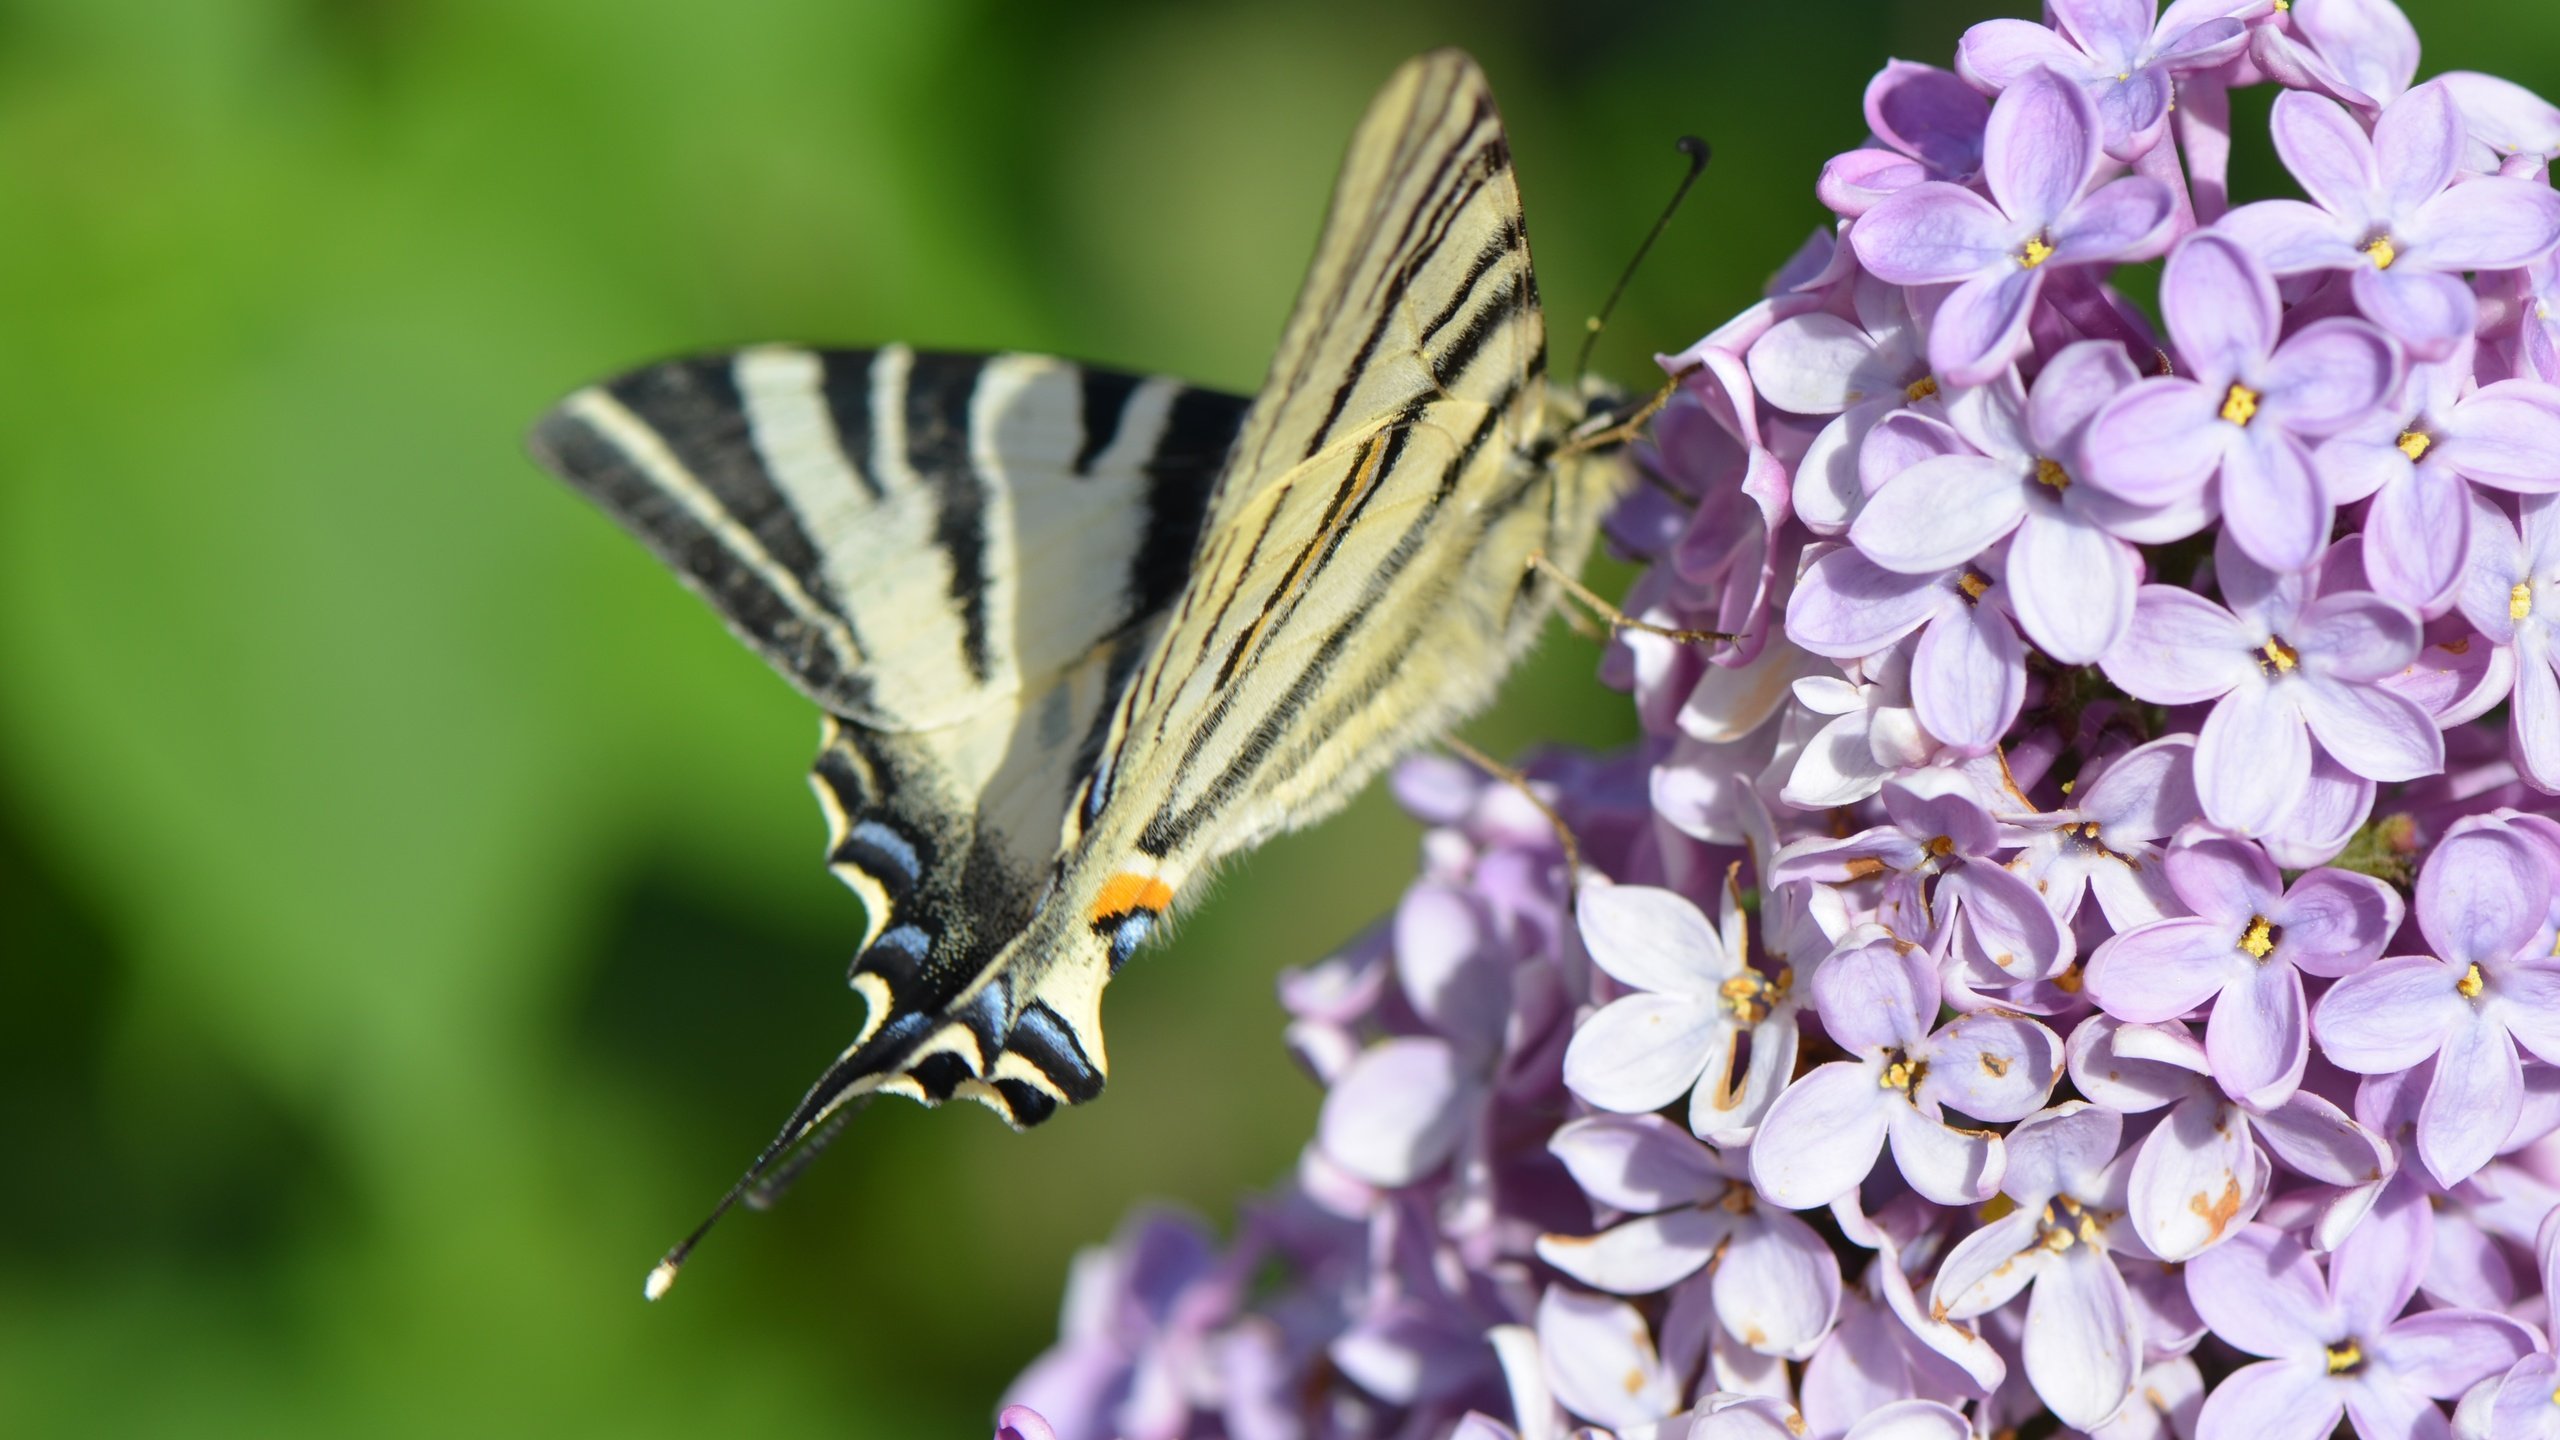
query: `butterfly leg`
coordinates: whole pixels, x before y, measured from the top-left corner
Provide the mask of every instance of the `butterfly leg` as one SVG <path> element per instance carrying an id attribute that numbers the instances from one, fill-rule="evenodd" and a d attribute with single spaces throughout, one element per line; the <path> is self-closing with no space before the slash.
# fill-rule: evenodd
<path id="1" fill-rule="evenodd" d="M 1570 876 L 1578 882 L 1583 868 L 1580 848 L 1570 828 L 1550 802 L 1537 791 L 1524 773 L 1493 758 L 1460 738 L 1453 735 L 1442 740 L 1444 746 L 1491 777 L 1515 788 L 1547 819 L 1558 837 Z"/>
<path id="2" fill-rule="evenodd" d="M 1686 644 L 1734 643 L 1738 637 L 1730 633 L 1660 626 L 1631 616 L 1599 595 L 1541 551 L 1530 554 L 1528 568 L 1554 581 L 1563 592 L 1581 603 L 1613 630 L 1631 630 L 1664 637 Z"/>

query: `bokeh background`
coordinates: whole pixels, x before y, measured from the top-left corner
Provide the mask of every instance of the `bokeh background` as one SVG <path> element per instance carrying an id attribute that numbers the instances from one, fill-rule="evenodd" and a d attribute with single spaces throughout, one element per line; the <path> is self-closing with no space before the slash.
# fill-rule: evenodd
<path id="1" fill-rule="evenodd" d="M 1734 310 L 1817 220 L 1810 181 L 1823 156 L 1857 141 L 1860 87 L 1888 54 L 1943 61 L 1974 7 L 1933 0 L 1751 4 L 1151 0 L 1077 5 L 765 0 L 0 0 L 0 1435 L 981 1436 L 998 1390 L 1052 1335 L 1066 1260 L 1143 1198 L 1213 1217 L 1288 1168 L 1317 1101 L 1282 1051 L 1272 980 L 1370 924 L 1410 874 L 1417 831 L 1375 795 L 1322 830 L 1268 846 L 1110 994 L 1113 1083 L 1105 1101 L 1016 1138 L 982 1112 L 876 1106 L 780 1210 L 726 1227 L 667 1305 L 641 1305 L 641 1273 L 722 1187 L 856 1022 L 841 976 L 860 912 L 818 866 L 822 826 L 802 786 L 815 717 L 646 557 L 521 456 L 522 427 L 562 391 L 643 358 L 760 338 L 1038 348 L 1249 389 L 1293 293 L 1342 141 L 1371 88 L 1405 55 L 1444 42 L 1475 49 L 1505 102 L 1555 330 L 1570 341 L 1676 178 L 1675 135 L 1710 136 L 1719 159 L 1601 343 L 1599 369 L 1627 380 Z M 1489 748 L 1628 739 L 1628 718 L 1590 679 L 1597 649 L 1560 632 L 1471 734 Z M 2560 15 L 2542 0 L 2424 0 L 2429 68 L 2486 67 L 2560 94 Z"/>

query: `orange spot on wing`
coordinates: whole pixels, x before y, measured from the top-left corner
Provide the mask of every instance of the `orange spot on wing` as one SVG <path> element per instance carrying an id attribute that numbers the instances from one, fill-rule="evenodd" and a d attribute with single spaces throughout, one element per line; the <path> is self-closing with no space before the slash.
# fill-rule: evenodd
<path id="1" fill-rule="evenodd" d="M 1160 913 L 1169 907 L 1173 897 L 1172 887 L 1158 877 L 1122 872 L 1111 876 L 1103 885 L 1088 915 L 1089 922 L 1096 924 L 1136 911 Z"/>

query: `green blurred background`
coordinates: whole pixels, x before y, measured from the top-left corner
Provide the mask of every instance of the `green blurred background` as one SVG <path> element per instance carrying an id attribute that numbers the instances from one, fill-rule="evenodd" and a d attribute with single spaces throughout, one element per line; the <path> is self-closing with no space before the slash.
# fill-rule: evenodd
<path id="1" fill-rule="evenodd" d="M 1741 305 L 1811 226 L 1815 167 L 1860 136 L 1859 89 L 1888 54 L 1944 61 L 1972 6 L 1905 3 L 907 4 L 747 0 L 0 0 L 0 1435 L 981 1435 L 999 1388 L 1051 1336 L 1066 1258 L 1143 1197 L 1215 1216 L 1289 1166 L 1318 1098 L 1283 1054 L 1271 982 L 1380 915 L 1410 870 L 1416 831 L 1380 800 L 1256 855 L 1111 994 L 1108 1100 L 1018 1138 L 981 1112 L 877 1106 L 779 1212 L 733 1221 L 665 1306 L 640 1303 L 641 1273 L 727 1181 L 856 1022 L 841 976 L 860 912 L 818 866 L 821 826 L 802 784 L 815 717 L 629 541 L 521 458 L 522 427 L 565 389 L 646 357 L 766 337 L 1040 348 L 1249 389 L 1295 287 L 1342 141 L 1370 89 L 1405 55 L 1445 42 L 1475 49 L 1506 105 L 1555 328 L 1569 341 L 1676 178 L 1675 135 L 1706 134 L 1720 158 L 1602 343 L 1600 369 L 1628 380 Z M 1491 748 L 1627 738 L 1624 711 L 1588 681 L 1596 649 L 1561 632 L 1473 734 Z M 2538 0 L 2428 4 L 2429 69 L 2478 65 L 2560 93 L 2560 17 Z"/>

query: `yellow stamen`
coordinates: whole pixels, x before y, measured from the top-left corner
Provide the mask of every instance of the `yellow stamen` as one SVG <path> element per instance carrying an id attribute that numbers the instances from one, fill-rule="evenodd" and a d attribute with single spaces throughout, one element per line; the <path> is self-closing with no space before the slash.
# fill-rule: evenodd
<path id="1" fill-rule="evenodd" d="M 1748 1186 L 1736 1185 L 1728 1187 L 1718 1203 L 1723 1209 L 1734 1214 L 1749 1214 L 1753 1209 L 1753 1193 Z"/>
<path id="2" fill-rule="evenodd" d="M 2230 386 L 2220 412 L 2220 418 L 2236 425 L 2246 426 L 2256 414 L 2261 397 L 2259 393 L 2235 381 Z"/>
<path id="3" fill-rule="evenodd" d="M 2018 1208 L 2016 1200 L 2005 1193 L 1997 1194 L 1980 1206 L 1978 1214 L 1981 1222 L 1988 1223 L 2004 1218 Z"/>
<path id="4" fill-rule="evenodd" d="M 1955 844 L 1950 836 L 1940 835 L 1929 840 L 1923 847 L 1927 854 L 1934 858 L 1944 858 L 1954 853 Z"/>
<path id="5" fill-rule="evenodd" d="M 1900 1090 L 1907 1093 L 1914 1089 L 1925 1073 L 1925 1063 L 1903 1059 L 1889 1064 L 1880 1075 L 1879 1088 L 1889 1090 Z"/>
<path id="6" fill-rule="evenodd" d="M 2054 247 L 2040 235 L 2027 240 L 2018 257 L 2023 268 L 2033 269 L 2043 263 L 2054 254 Z"/>
<path id="7" fill-rule="evenodd" d="M 2069 1250 L 2075 1242 L 2075 1236 L 2070 1229 L 2057 1226 L 2044 1232 L 2041 1242 L 2044 1248 L 2056 1254 Z"/>
<path id="8" fill-rule="evenodd" d="M 2529 580 L 2516 583 L 2511 589 L 2509 605 L 2510 618 L 2514 621 L 2523 621 L 2531 616 L 2533 608 L 2532 584 Z"/>
<path id="9" fill-rule="evenodd" d="M 2067 470 L 2060 462 L 2049 458 L 2039 458 L 2036 463 L 2035 477 L 2038 482 L 2058 492 L 2066 490 L 2072 482 Z"/>
<path id="10" fill-rule="evenodd" d="M 2388 269 L 2398 257 L 2396 249 L 2388 235 L 2374 237 L 2363 246 L 2362 250 L 2373 262 L 2377 269 Z"/>
<path id="11" fill-rule="evenodd" d="M 1936 394 L 1939 388 L 1937 380 L 1930 376 L 1923 376 L 1906 386 L 1906 400 L 1911 403 L 1916 403 Z"/>
<path id="12" fill-rule="evenodd" d="M 2396 442 L 2397 446 L 2412 463 L 2421 460 L 2433 444 L 2432 437 L 2418 430 L 2412 429 L 2401 433 Z"/>
<path id="13" fill-rule="evenodd" d="M 2237 943 L 2239 948 L 2254 959 L 2263 960 L 2272 952 L 2276 945 L 2276 931 L 2264 916 L 2253 916 Z"/>
<path id="14" fill-rule="evenodd" d="M 1990 580 L 1979 572 L 1968 568 L 1958 579 L 1957 583 L 1960 590 L 1969 601 L 1979 602 L 1990 588 Z"/>
<path id="15" fill-rule="evenodd" d="M 2264 668 L 2275 674 L 2287 673 L 2296 668 L 2299 658 L 2298 651 L 2278 638 L 2271 637 L 2260 650 L 2264 658 Z"/>
<path id="16" fill-rule="evenodd" d="M 2358 1342 L 2351 1337 L 2326 1351 L 2326 1371 L 2332 1375 L 2343 1375 L 2352 1373 L 2362 1365 L 2364 1359 Z"/>
<path id="17" fill-rule="evenodd" d="M 2467 999 L 2477 999 L 2485 990 L 2485 980 L 2481 970 L 2476 962 L 2468 966 L 2466 972 L 2456 987 L 2458 993 Z"/>

